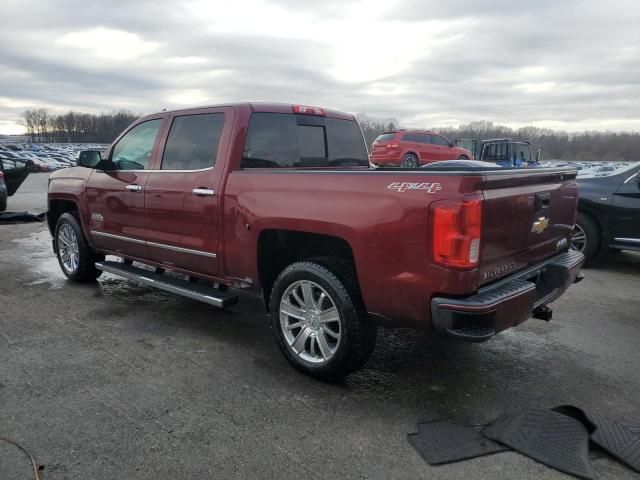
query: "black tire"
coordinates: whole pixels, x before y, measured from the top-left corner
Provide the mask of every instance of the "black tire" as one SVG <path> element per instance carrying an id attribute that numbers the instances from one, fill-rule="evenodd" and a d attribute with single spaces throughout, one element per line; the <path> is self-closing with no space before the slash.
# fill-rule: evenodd
<path id="1" fill-rule="evenodd" d="M 597 256 L 600 251 L 601 237 L 599 226 L 592 217 L 585 213 L 579 212 L 577 217 L 576 224 L 572 237 L 572 248 L 584 253 L 587 262 Z M 581 232 L 584 233 L 584 243 L 577 243 L 577 241 Z"/>
<path id="2" fill-rule="evenodd" d="M 460 155 L 458 158 L 458 160 L 469 160 L 469 157 L 465 155 Z"/>
<path id="3" fill-rule="evenodd" d="M 410 152 L 410 153 L 405 154 L 401 162 L 401 167 L 408 168 L 416 168 L 420 166 L 419 157 L 415 154 Z"/>
<path id="4" fill-rule="evenodd" d="M 6 210 L 7 208 L 7 197 L 0 197 L 0 212 L 2 212 Z"/>
<path id="5" fill-rule="evenodd" d="M 271 292 L 270 305 L 272 326 L 277 343 L 287 360 L 298 370 L 308 375 L 330 381 L 336 381 L 357 370 L 364 365 L 374 350 L 377 330 L 375 323 L 369 318 L 361 300 L 353 269 L 338 259 L 323 258 L 293 263 L 283 270 L 277 279 Z M 283 297 L 290 288 L 301 281 L 310 282 L 327 294 L 328 299 L 334 305 L 339 317 L 340 327 L 340 340 L 330 358 L 316 362 L 308 361 L 295 351 L 285 336 L 281 320 L 280 309 Z"/>
<path id="6" fill-rule="evenodd" d="M 131 266 L 133 264 L 133 260 L 128 258 L 124 258 L 123 261 L 124 264 L 128 266 Z"/>
<path id="7" fill-rule="evenodd" d="M 99 277 L 102 272 L 95 267 L 95 262 L 105 258 L 92 251 L 87 242 L 80 225 L 75 216 L 70 213 L 63 213 L 59 218 L 56 225 L 55 234 L 56 249 L 58 261 L 63 272 L 70 280 L 80 283 L 93 282 Z M 68 231 L 67 228 L 71 229 L 75 235 L 75 240 L 77 243 L 77 264 L 74 269 L 68 267 L 62 257 L 62 252 L 65 247 L 60 243 L 64 243 L 60 236 L 62 231 Z"/>

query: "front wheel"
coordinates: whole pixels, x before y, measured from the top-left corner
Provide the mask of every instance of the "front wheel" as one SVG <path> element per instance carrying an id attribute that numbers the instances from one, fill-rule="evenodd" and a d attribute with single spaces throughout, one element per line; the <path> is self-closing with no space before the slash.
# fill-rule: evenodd
<path id="1" fill-rule="evenodd" d="M 595 257 L 598 253 L 600 249 L 600 234 L 599 227 L 591 217 L 579 211 L 571 240 L 571 247 L 576 250 L 584 254 L 587 261 Z"/>
<path id="2" fill-rule="evenodd" d="M 94 267 L 98 257 L 91 249 L 87 243 L 80 225 L 75 217 L 70 213 L 64 213 L 59 218 L 56 225 L 55 234 L 56 249 L 58 261 L 63 272 L 69 279 L 81 283 L 93 281 L 102 273 Z"/>
<path id="3" fill-rule="evenodd" d="M 331 262 L 318 263 L 309 261 L 295 263 L 287 267 L 279 276 L 274 285 L 271 296 L 271 309 L 272 325 L 277 342 L 286 359 L 297 369 L 308 375 L 329 380 L 337 380 L 360 368 L 369 357 L 375 344 L 376 326 L 369 318 L 362 304 L 354 280 L 353 269 L 344 266 L 339 260 L 335 259 L 334 269 Z"/>

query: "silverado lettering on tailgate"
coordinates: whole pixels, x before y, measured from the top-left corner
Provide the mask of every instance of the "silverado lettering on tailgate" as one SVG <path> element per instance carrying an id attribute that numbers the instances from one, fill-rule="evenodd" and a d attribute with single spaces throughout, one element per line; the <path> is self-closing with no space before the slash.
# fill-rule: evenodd
<path id="1" fill-rule="evenodd" d="M 400 193 L 404 192 L 408 190 L 424 190 L 430 193 L 435 193 L 442 189 L 440 183 L 430 183 L 408 182 L 394 182 L 386 187 L 392 190 L 396 190 Z"/>

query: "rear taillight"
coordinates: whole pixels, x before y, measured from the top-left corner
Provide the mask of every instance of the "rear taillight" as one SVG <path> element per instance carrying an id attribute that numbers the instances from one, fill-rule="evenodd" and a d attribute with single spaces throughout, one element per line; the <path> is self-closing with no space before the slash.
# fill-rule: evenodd
<path id="1" fill-rule="evenodd" d="M 4 178 L 4 174 L 1 170 L 0 172 L 0 179 L 3 179 Z"/>
<path id="2" fill-rule="evenodd" d="M 482 212 L 482 198 L 476 197 L 465 197 L 458 200 L 445 200 L 432 203 L 430 210 L 431 249 L 433 261 L 438 264 L 449 268 L 464 269 L 472 269 L 477 267 L 479 259 Z"/>

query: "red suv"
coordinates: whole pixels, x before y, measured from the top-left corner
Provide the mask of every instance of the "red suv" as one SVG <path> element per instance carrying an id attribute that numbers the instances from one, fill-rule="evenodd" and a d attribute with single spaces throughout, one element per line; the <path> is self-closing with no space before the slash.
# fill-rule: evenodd
<path id="1" fill-rule="evenodd" d="M 468 150 L 456 146 L 446 137 L 436 132 L 416 130 L 407 131 L 402 130 L 393 132 L 385 132 L 378 136 L 373 143 L 370 158 L 371 163 L 382 166 L 418 167 L 422 164 L 441 160 L 462 159 L 466 160 L 474 158 L 472 153 Z"/>

